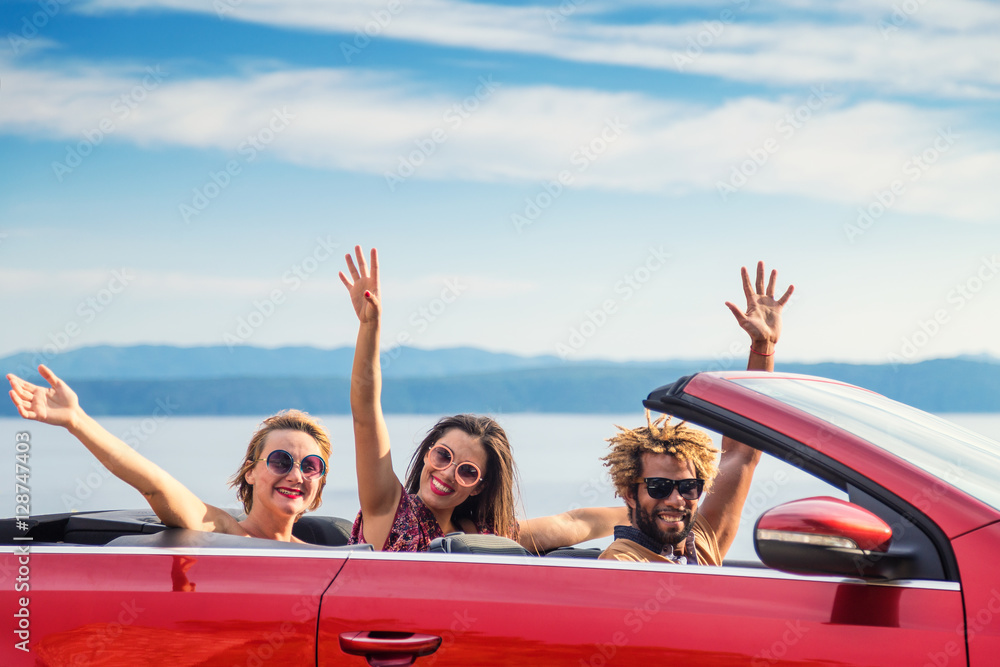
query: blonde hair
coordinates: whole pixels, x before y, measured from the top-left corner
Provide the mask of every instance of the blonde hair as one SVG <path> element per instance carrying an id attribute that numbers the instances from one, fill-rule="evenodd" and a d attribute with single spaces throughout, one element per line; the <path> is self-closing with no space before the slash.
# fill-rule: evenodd
<path id="1" fill-rule="evenodd" d="M 693 462 L 697 478 L 705 481 L 705 491 L 709 490 L 718 471 L 716 456 L 719 451 L 714 447 L 710 436 L 705 432 L 687 425 L 683 420 L 672 427 L 669 423 L 672 417 L 665 414 L 655 421 L 651 420 L 650 411 L 646 410 L 647 427 L 628 429 L 616 425 L 620 432 L 607 440 L 612 451 L 601 459 L 610 470 L 610 475 L 618 496 L 625 497 L 628 490 L 638 482 L 643 469 L 643 453 L 666 454 L 681 460 Z"/>
<path id="2" fill-rule="evenodd" d="M 326 483 L 329 470 L 329 459 L 331 452 L 331 443 L 325 428 L 307 413 L 294 409 L 280 412 L 264 420 L 259 426 L 248 445 L 246 455 L 239 469 L 230 480 L 230 487 L 237 487 L 237 499 L 243 504 L 244 510 L 249 515 L 253 502 L 253 486 L 246 481 L 246 473 L 250 471 L 261 456 L 268 436 L 272 431 L 287 430 L 301 431 L 312 437 L 319 447 L 327 472 L 320 478 L 316 497 L 307 511 L 316 510 L 322 503 L 321 495 Z"/>

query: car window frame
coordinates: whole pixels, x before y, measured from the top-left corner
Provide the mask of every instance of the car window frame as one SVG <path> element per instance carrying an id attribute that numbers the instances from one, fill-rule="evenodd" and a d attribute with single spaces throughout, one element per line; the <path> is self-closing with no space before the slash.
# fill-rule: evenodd
<path id="1" fill-rule="evenodd" d="M 734 439 L 777 458 L 848 494 L 851 501 L 872 511 L 891 526 L 902 521 L 922 533 L 933 550 L 919 553 L 919 570 L 925 573 L 940 572 L 940 578 L 928 573 L 928 581 L 960 581 L 957 561 L 949 539 L 939 526 L 917 507 L 868 478 L 808 445 L 749 418 L 735 413 L 708 401 L 686 393 L 685 388 L 698 374 L 683 377 L 650 393 L 643 404 L 651 410 L 667 413 Z M 810 419 L 819 419 L 789 405 L 789 411 Z M 857 437 L 825 421 L 833 432 L 843 433 L 845 437 Z M 893 544 L 889 553 L 897 553 L 901 546 Z M 913 545 L 907 544 L 901 548 L 906 549 Z"/>

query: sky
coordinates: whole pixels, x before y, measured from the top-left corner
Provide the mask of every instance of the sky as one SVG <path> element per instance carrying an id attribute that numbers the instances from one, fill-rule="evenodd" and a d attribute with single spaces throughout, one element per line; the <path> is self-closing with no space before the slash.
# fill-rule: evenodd
<path id="1" fill-rule="evenodd" d="M 748 342 L 723 302 L 744 303 L 738 270 L 762 260 L 778 271 L 779 290 L 794 282 L 777 360 L 902 363 L 960 355 L 1000 355 L 1000 114 L 1000 4 L 970 0 L 804 0 L 477 2 L 462 0 L 5 0 L 0 15 L 0 356 L 22 351 L 56 352 L 97 344 L 243 345 L 336 347 L 353 344 L 358 323 L 337 274 L 354 244 L 380 249 L 385 310 L 382 345 L 470 346 L 525 355 L 557 354 L 568 359 L 743 359 Z"/>

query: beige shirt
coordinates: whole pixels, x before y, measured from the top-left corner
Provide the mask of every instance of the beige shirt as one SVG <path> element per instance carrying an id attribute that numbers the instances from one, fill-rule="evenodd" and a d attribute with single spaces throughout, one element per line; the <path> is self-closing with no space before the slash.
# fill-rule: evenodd
<path id="1" fill-rule="evenodd" d="M 718 546 L 714 530 L 710 524 L 699 515 L 696 516 L 691 529 L 695 539 L 695 547 L 698 560 L 698 564 L 718 566 L 722 564 L 722 559 Z M 674 563 L 662 555 L 654 552 L 628 539 L 617 539 L 605 550 L 600 554 L 599 559 L 615 560 L 627 562 L 657 562 Z"/>

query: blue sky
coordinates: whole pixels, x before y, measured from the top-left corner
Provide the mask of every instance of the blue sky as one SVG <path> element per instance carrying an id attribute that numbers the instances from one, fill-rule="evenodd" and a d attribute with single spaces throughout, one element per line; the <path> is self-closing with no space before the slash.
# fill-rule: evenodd
<path id="1" fill-rule="evenodd" d="M 763 259 L 796 287 L 779 353 L 784 360 L 908 361 L 963 354 L 1000 354 L 1000 187 L 998 5 L 970 0 L 713 2 L 566 0 L 560 3 L 376 0 L 50 0 L 0 4 L 0 280 L 6 325 L 0 331 L 0 353 L 106 344 L 230 345 L 352 345 L 357 322 L 336 274 L 354 243 L 380 248 L 386 309 L 384 340 L 432 348 L 465 345 L 524 354 L 562 354 L 568 358 L 648 359 L 744 357 L 745 337 L 722 303 L 742 300 L 738 267 Z"/>

